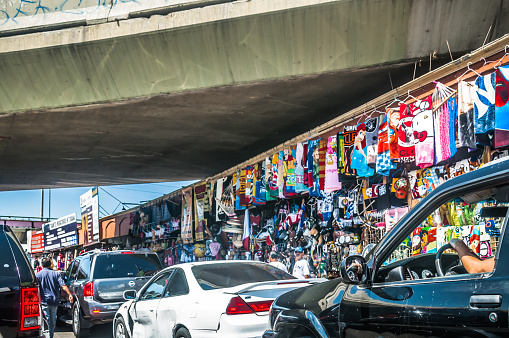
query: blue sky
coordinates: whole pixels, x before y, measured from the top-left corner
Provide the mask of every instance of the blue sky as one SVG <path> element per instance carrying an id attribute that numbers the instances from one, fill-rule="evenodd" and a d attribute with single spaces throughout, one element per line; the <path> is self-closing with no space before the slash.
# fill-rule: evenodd
<path id="1" fill-rule="evenodd" d="M 166 182 L 147 184 L 125 185 L 105 186 L 99 187 L 99 200 L 100 210 L 99 217 L 103 217 L 121 211 L 123 206 L 120 202 L 128 204 L 125 209 L 133 208 L 137 204 L 152 200 L 188 185 L 197 181 L 179 181 L 177 182 Z M 0 192 L 0 217 L 12 216 L 19 217 L 41 217 L 41 189 L 38 190 L 32 190 Z M 44 218 L 50 217 L 56 219 L 74 213 L 80 218 L 80 196 L 92 187 L 85 187 L 83 188 L 71 188 L 51 189 L 51 212 L 49 215 L 49 192 L 46 188 L 44 191 Z"/>

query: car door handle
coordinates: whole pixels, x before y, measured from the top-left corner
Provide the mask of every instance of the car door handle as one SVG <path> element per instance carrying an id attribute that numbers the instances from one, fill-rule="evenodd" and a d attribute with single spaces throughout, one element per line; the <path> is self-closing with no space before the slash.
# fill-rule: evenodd
<path id="1" fill-rule="evenodd" d="M 472 295 L 470 299 L 470 306 L 474 308 L 499 308 L 501 305 L 502 300 L 502 296 L 500 295 Z"/>

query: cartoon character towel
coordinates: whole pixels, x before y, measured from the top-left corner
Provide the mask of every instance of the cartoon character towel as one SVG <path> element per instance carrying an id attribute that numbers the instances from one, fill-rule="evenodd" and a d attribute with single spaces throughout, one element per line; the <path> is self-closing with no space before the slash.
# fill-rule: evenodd
<path id="1" fill-rule="evenodd" d="M 366 133 L 366 146 L 367 164 L 372 168 L 376 167 L 377 152 L 378 142 L 379 117 L 367 119 L 365 123 Z"/>
<path id="2" fill-rule="evenodd" d="M 400 106 L 400 121 L 398 134 L 399 140 L 399 160 L 404 163 L 413 162 L 415 159 L 415 153 L 413 127 L 413 112 L 416 110 L 413 103 L 408 104 L 402 103 Z"/>
<path id="3" fill-rule="evenodd" d="M 422 100 L 416 101 L 413 106 L 415 110 L 413 112 L 413 131 L 415 143 L 415 161 L 416 165 L 422 168 L 428 167 L 434 165 L 434 134 L 433 117 L 431 95 Z"/>
<path id="4" fill-rule="evenodd" d="M 356 170 L 357 176 L 362 177 L 368 177 L 374 175 L 374 169 L 370 168 L 367 163 L 366 146 L 366 129 L 364 123 L 360 123 L 357 125 L 356 136 L 354 142 L 352 153 L 351 168 Z"/>
<path id="5" fill-rule="evenodd" d="M 396 164 L 392 162 L 390 158 L 389 145 L 389 136 L 388 127 L 387 114 L 382 116 L 381 123 L 379 129 L 378 156 L 377 157 L 376 172 L 381 175 L 389 176 L 390 170 L 396 168 Z"/>

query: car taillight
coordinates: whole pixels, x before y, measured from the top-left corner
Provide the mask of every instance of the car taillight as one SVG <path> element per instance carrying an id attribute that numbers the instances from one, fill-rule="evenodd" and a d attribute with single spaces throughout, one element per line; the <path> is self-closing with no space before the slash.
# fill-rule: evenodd
<path id="1" fill-rule="evenodd" d="M 268 301 L 250 302 L 247 304 L 256 312 L 260 312 L 269 311 L 272 303 L 273 303 L 273 300 L 266 300 Z"/>
<path id="2" fill-rule="evenodd" d="M 40 310 L 39 309 L 39 292 L 38 288 L 22 288 L 21 301 L 21 312 L 20 331 L 38 329 L 40 328 L 39 321 Z"/>
<path id="3" fill-rule="evenodd" d="M 84 285 L 84 295 L 85 299 L 89 299 L 93 298 L 93 282 L 91 281 Z"/>
<path id="4" fill-rule="evenodd" d="M 242 298 L 237 296 L 231 299 L 225 312 L 229 315 L 244 314 L 256 312 L 262 312 L 269 311 L 271 305 L 273 300 L 253 302 L 246 303 Z"/>
<path id="5" fill-rule="evenodd" d="M 232 315 L 243 314 L 252 313 L 253 311 L 245 301 L 240 297 L 235 297 L 230 300 L 230 301 L 227 307 L 226 312 L 228 315 Z"/>
<path id="6" fill-rule="evenodd" d="M 135 254 L 135 252 L 133 251 L 125 251 L 121 252 L 121 254 Z"/>

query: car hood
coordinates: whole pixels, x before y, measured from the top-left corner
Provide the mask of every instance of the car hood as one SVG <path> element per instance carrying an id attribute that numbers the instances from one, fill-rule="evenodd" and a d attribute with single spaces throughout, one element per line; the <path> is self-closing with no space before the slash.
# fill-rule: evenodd
<path id="1" fill-rule="evenodd" d="M 343 283 L 342 278 L 331 280 L 313 285 L 303 288 L 299 288 L 286 293 L 278 297 L 275 302 L 275 306 L 290 309 L 306 309 L 318 316 L 320 313 L 334 305 L 339 304 L 346 288 L 348 284 Z"/>

